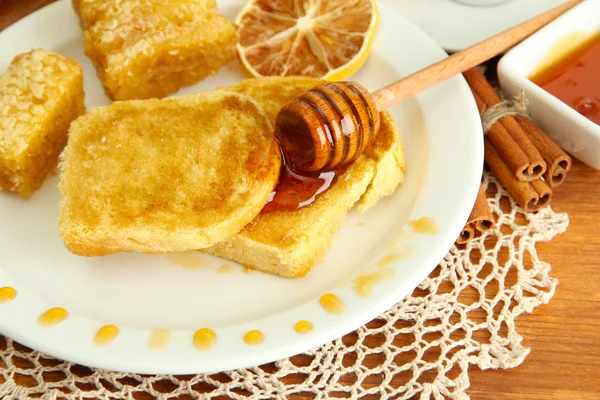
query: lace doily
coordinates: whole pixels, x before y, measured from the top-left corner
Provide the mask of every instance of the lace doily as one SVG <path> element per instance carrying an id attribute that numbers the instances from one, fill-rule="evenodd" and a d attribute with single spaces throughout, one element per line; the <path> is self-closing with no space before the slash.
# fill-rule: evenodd
<path id="1" fill-rule="evenodd" d="M 528 353 L 515 326 L 516 317 L 552 299 L 557 282 L 550 274 L 550 264 L 540 261 L 534 245 L 539 241 L 547 241 L 567 228 L 568 216 L 546 208 L 536 214 L 525 214 L 490 175 L 486 173 L 484 179 L 490 205 L 497 219 L 496 228 L 462 247 L 453 247 L 433 273 L 407 298 L 373 321 L 354 332 L 305 354 L 258 367 L 209 375 L 153 376 L 107 372 L 53 359 L 0 336 L 0 399 L 9 400 L 37 397 L 44 399 L 233 399 L 316 398 L 375 398 L 468 399 L 469 367 L 474 365 L 482 369 L 515 367 L 522 362 Z"/>

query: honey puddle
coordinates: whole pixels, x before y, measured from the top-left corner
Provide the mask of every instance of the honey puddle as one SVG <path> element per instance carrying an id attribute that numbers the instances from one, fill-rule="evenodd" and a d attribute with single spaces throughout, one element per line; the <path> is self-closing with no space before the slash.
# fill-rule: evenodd
<path id="1" fill-rule="evenodd" d="M 392 253 L 383 257 L 377 264 L 379 266 L 385 266 L 389 265 L 394 262 L 399 260 L 402 259 L 402 255 L 397 253 Z"/>
<path id="2" fill-rule="evenodd" d="M 439 230 L 437 224 L 433 218 L 429 217 L 423 217 L 413 221 L 409 221 L 409 223 L 412 227 L 414 231 L 419 234 L 428 235 L 432 235 L 438 233 Z"/>
<path id="3" fill-rule="evenodd" d="M 362 274 L 355 278 L 354 284 L 353 288 L 357 295 L 363 297 L 367 297 L 371 295 L 376 284 L 384 280 L 392 278 L 395 274 L 395 270 L 392 268 L 386 267 L 388 268 L 381 268 L 377 271 L 373 273 Z"/>
<path id="4" fill-rule="evenodd" d="M 411 245 L 403 245 L 398 251 L 389 253 L 382 258 L 382 259 L 377 262 L 376 266 L 385 267 L 390 265 L 400 260 L 416 256 L 417 252 L 415 247 Z"/>
<path id="5" fill-rule="evenodd" d="M 14 288 L 10 287 L 4 287 L 0 288 L 0 303 L 2 303 L 7 302 L 12 300 L 17 296 L 17 292 Z"/>
<path id="6" fill-rule="evenodd" d="M 191 251 L 187 252 L 174 252 L 168 254 L 168 258 L 175 264 L 182 267 L 187 268 L 195 268 L 209 266 L 204 257 L 202 253 L 195 251 Z"/>
<path id="7" fill-rule="evenodd" d="M 253 273 L 254 269 L 248 266 L 243 266 L 243 272 L 247 274 Z"/>
<path id="8" fill-rule="evenodd" d="M 391 278 L 395 276 L 396 270 L 390 266 L 392 264 L 396 262 L 416 255 L 416 249 L 412 246 L 408 245 L 403 247 L 402 251 L 387 254 L 379 261 L 377 263 L 371 271 L 361 274 L 354 279 L 353 289 L 358 296 L 365 297 L 372 295 L 374 287 L 378 283 Z"/>
<path id="9" fill-rule="evenodd" d="M 226 274 L 230 273 L 234 271 L 234 267 L 232 265 L 228 264 L 222 264 L 217 270 L 218 273 L 222 274 Z"/>
<path id="10" fill-rule="evenodd" d="M 400 240 L 413 238 L 412 237 L 414 236 L 414 231 L 410 230 L 405 227 L 404 227 L 396 234 L 395 234 L 393 238 L 388 245 L 387 244 L 386 250 L 390 250 L 394 248 L 398 244 Z"/>
<path id="11" fill-rule="evenodd" d="M 42 326 L 47 327 L 53 326 L 61 322 L 69 316 L 68 312 L 63 308 L 59 307 L 55 307 L 50 309 L 44 313 L 38 318 L 37 323 Z"/>
<path id="12" fill-rule="evenodd" d="M 257 330 L 251 330 L 246 333 L 243 338 L 246 344 L 253 346 L 261 344 L 264 340 L 264 335 L 261 331 Z"/>
<path id="13" fill-rule="evenodd" d="M 296 322 L 294 329 L 296 332 L 302 334 L 306 334 L 313 330 L 313 324 L 309 321 L 303 320 Z"/>
<path id="14" fill-rule="evenodd" d="M 320 297 L 320 304 L 328 313 L 333 314 L 340 314 L 344 312 L 345 306 L 343 302 L 337 295 L 330 293 L 326 293 Z"/>
<path id="15" fill-rule="evenodd" d="M 148 348 L 155 351 L 162 350 L 167 346 L 170 339 L 171 333 L 169 330 L 163 329 L 159 329 L 152 331 L 148 341 Z"/>
<path id="16" fill-rule="evenodd" d="M 99 346 L 105 346 L 109 344 L 118 336 L 119 332 L 119 328 L 114 325 L 105 325 L 99 329 L 94 339 L 94 343 Z"/>
<path id="17" fill-rule="evenodd" d="M 215 332 L 211 329 L 207 328 L 202 328 L 195 332 L 193 339 L 193 343 L 196 348 L 200 350 L 207 350 L 215 346 L 217 338 Z"/>

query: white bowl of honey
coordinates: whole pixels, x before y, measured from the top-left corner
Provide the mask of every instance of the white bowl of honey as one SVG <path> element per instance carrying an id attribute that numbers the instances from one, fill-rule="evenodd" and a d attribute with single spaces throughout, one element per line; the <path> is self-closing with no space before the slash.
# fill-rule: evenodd
<path id="1" fill-rule="evenodd" d="M 499 61 L 498 72 L 501 88 L 511 96 L 518 96 L 522 91 L 529 102 L 532 119 L 553 138 L 556 143 L 572 155 L 594 168 L 600 170 L 600 0 L 587 0 L 533 35 L 510 51 Z"/>

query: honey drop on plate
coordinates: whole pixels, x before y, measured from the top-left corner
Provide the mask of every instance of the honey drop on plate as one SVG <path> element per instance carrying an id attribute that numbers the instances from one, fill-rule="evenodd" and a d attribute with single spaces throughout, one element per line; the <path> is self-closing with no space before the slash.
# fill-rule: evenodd
<path id="1" fill-rule="evenodd" d="M 344 312 L 345 307 L 343 301 L 336 295 L 331 293 L 327 293 L 322 295 L 320 299 L 320 304 L 328 313 L 333 314 L 340 314 Z"/>
<path id="2" fill-rule="evenodd" d="M 170 339 L 171 334 L 169 330 L 163 329 L 157 329 L 152 332 L 148 341 L 148 348 L 156 351 L 164 349 L 167 345 Z"/>
<path id="3" fill-rule="evenodd" d="M 247 345 L 253 346 L 261 344 L 264 340 L 264 335 L 261 331 L 257 330 L 252 330 L 247 332 L 244 336 L 244 340 Z"/>
<path id="4" fill-rule="evenodd" d="M 212 329 L 206 328 L 202 328 L 197 330 L 193 338 L 193 343 L 196 348 L 200 350 L 207 350 L 215 346 L 217 338 L 215 333 Z"/>
<path id="5" fill-rule="evenodd" d="M 10 287 L 4 287 L 0 288 L 0 303 L 2 303 L 7 302 L 12 300 L 17 296 L 17 292 L 14 288 Z"/>
<path id="6" fill-rule="evenodd" d="M 55 307 L 50 309 L 41 315 L 40 316 L 37 321 L 39 325 L 46 327 L 53 326 L 61 322 L 68 317 L 69 314 L 68 311 L 63 308 L 59 307 Z"/>
<path id="7" fill-rule="evenodd" d="M 423 217 L 419 219 L 409 222 L 415 232 L 419 234 L 428 235 L 432 235 L 438 233 L 438 228 L 437 224 L 433 218 L 429 217 Z"/>
<path id="8" fill-rule="evenodd" d="M 105 325 L 99 329 L 94 339 L 94 343 L 97 345 L 102 346 L 108 345 L 110 343 L 118 336 L 119 332 L 119 328 L 114 325 Z"/>
<path id="9" fill-rule="evenodd" d="M 304 334 L 308 333 L 313 330 L 313 325 L 310 321 L 302 320 L 296 323 L 294 328 L 297 333 Z"/>

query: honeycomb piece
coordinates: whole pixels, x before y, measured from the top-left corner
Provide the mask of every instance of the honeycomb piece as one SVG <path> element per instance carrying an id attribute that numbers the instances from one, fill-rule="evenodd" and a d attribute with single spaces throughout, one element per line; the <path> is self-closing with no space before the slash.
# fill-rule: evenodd
<path id="1" fill-rule="evenodd" d="M 175 92 L 182 87 L 196 83 L 215 73 L 235 57 L 235 47 L 238 38 L 236 26 L 219 13 L 214 0 L 106 0 L 101 2 L 89 0 L 73 0 L 73 6 L 84 30 L 84 41 L 85 53 L 92 61 L 109 97 L 116 100 L 159 98 Z"/>
<path id="2" fill-rule="evenodd" d="M 13 59 L 6 72 L 0 79 L 0 188 L 15 192 L 23 197 L 27 197 L 40 187 L 47 175 L 55 170 L 59 155 L 67 141 L 67 133 L 70 122 L 85 112 L 84 103 L 83 79 L 81 67 L 75 60 L 66 58 L 58 54 L 36 49 L 29 52 L 18 55 Z"/>

